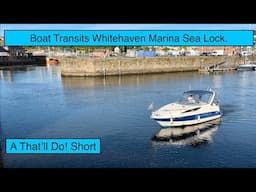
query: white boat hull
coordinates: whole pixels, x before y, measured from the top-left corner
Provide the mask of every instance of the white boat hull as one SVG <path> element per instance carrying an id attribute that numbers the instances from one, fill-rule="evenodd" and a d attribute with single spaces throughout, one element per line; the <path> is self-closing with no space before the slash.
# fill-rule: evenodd
<path id="1" fill-rule="evenodd" d="M 244 65 L 239 65 L 237 68 L 238 71 L 249 71 L 247 70 L 251 71 L 255 71 L 256 69 L 256 64 L 242 64 Z"/>

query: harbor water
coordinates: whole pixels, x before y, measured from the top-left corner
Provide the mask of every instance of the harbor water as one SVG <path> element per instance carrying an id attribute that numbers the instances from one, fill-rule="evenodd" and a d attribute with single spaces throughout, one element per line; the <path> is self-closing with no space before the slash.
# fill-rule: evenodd
<path id="1" fill-rule="evenodd" d="M 30 67 L 24 69 L 0 71 L 0 110 L 1 161 L 4 168 L 256 168 L 256 130 L 255 126 L 256 114 L 255 100 L 256 90 L 256 71 L 238 71 L 215 73 L 184 72 L 140 75 L 97 77 L 61 77 L 59 66 L 49 67 Z M 183 92 L 192 89 L 208 89 L 213 88 L 216 92 L 224 115 L 219 121 L 200 125 L 203 131 L 195 134 L 190 134 L 169 140 L 168 135 L 171 130 L 162 130 L 156 122 L 150 118 L 151 111 L 148 107 L 156 109 L 168 103 L 178 100 Z M 101 138 L 101 154 L 5 154 L 5 140 L 8 138 Z M 162 133 L 165 139 L 154 139 Z M 192 126 L 187 129 L 194 129 Z"/>

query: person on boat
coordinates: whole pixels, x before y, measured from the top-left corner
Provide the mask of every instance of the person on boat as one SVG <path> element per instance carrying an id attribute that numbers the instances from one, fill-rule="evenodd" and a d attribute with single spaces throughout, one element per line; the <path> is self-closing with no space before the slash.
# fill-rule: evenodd
<path id="1" fill-rule="evenodd" d="M 192 95 L 189 95 L 187 99 L 189 103 L 195 103 L 195 101 Z"/>

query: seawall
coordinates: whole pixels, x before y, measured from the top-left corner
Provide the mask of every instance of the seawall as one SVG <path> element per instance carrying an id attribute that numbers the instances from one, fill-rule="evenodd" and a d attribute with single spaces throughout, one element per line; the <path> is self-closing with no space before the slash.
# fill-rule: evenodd
<path id="1" fill-rule="evenodd" d="M 0 67 L 13 66 L 24 66 L 28 65 L 41 66 L 46 66 L 46 56 L 0 56 Z"/>
<path id="2" fill-rule="evenodd" d="M 230 68 L 234 68 L 239 64 L 243 63 L 244 58 L 228 56 L 224 57 L 221 56 L 217 57 L 211 56 L 213 57 L 156 57 L 134 58 L 95 58 L 85 58 L 81 57 L 67 58 L 59 58 L 61 65 L 61 72 L 62 76 L 98 76 L 117 75 L 140 74 L 155 73 L 170 72 L 193 71 L 197 71 L 201 68 L 204 68 L 218 63 L 225 62 L 225 66 L 227 66 Z"/>

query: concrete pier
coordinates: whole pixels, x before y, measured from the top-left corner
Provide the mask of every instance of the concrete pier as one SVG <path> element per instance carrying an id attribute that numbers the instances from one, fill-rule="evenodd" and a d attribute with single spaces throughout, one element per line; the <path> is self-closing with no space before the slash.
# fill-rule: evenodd
<path id="1" fill-rule="evenodd" d="M 242 62 L 243 58 L 237 57 L 223 57 L 216 57 L 212 56 L 210 57 L 150 57 L 128 58 L 89 58 L 78 57 L 70 58 L 58 58 L 61 64 L 61 72 L 62 76 L 100 76 L 117 75 L 140 74 L 155 73 L 170 72 L 193 71 L 197 71 L 202 68 L 219 63 L 224 62 L 231 68 L 235 68 Z"/>

